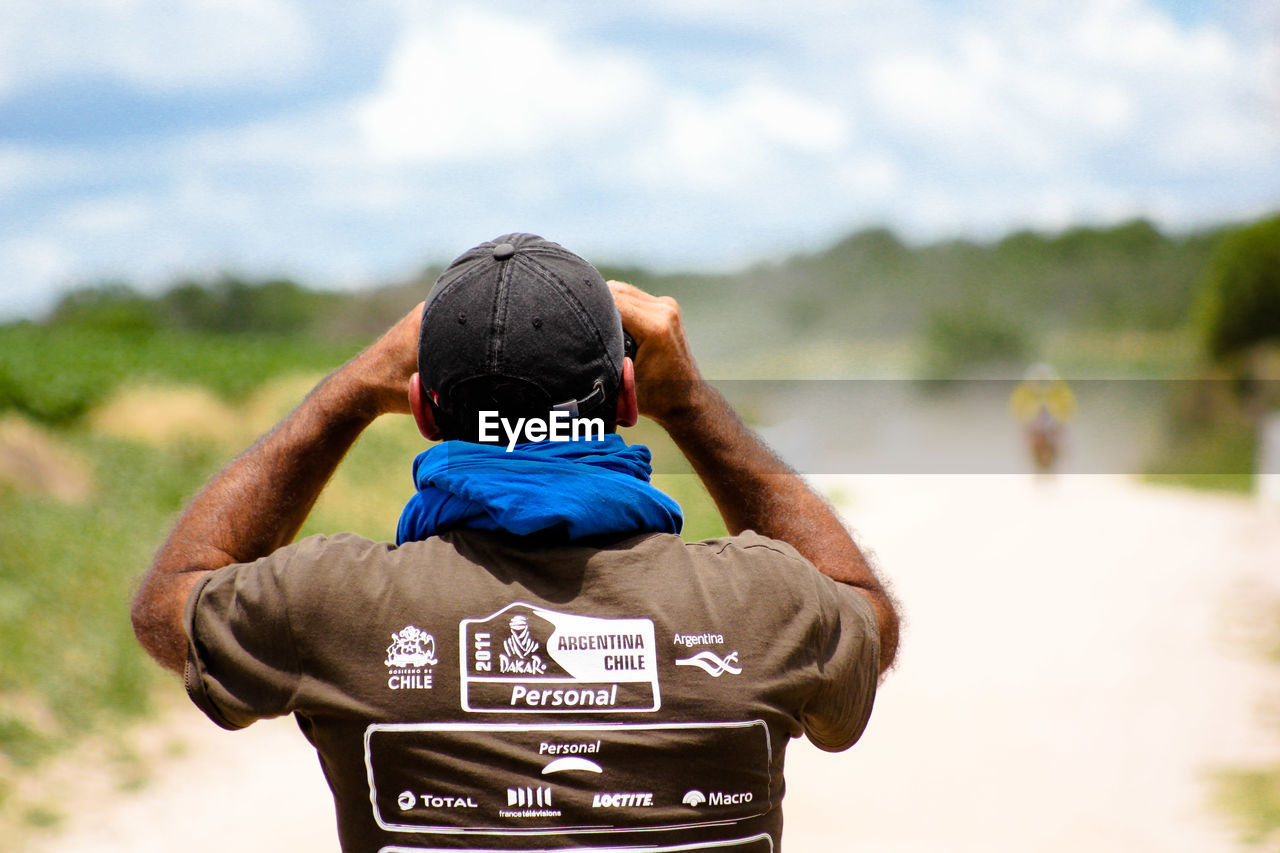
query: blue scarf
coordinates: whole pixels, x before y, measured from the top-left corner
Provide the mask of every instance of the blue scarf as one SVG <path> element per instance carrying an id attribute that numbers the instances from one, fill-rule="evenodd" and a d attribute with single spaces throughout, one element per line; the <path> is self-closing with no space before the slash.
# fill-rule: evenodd
<path id="1" fill-rule="evenodd" d="M 679 533 L 683 520 L 679 504 L 649 484 L 652 454 L 644 445 L 627 445 L 618 434 L 607 434 L 602 441 L 545 441 L 522 444 L 509 453 L 504 447 L 455 441 L 441 443 L 416 456 L 412 471 L 418 491 L 406 504 L 397 528 L 397 544 L 420 540 L 456 528 L 503 530 L 522 536 L 547 531 L 563 534 L 569 541 L 600 534 L 622 534 L 653 531 Z"/>

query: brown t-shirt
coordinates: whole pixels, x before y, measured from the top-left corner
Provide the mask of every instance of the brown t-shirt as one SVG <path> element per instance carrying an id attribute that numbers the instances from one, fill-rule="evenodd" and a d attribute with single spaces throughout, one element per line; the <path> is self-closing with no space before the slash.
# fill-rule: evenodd
<path id="1" fill-rule="evenodd" d="M 877 681 L 878 635 L 873 611 L 862 593 L 827 579 L 788 545 L 753 534 L 687 544 L 672 534 L 647 534 L 600 546 L 543 545 L 502 533 L 457 531 L 398 547 L 349 535 L 307 538 L 253 563 L 232 565 L 210 574 L 192 593 L 185 616 L 190 643 L 185 685 L 195 704 L 227 729 L 291 711 L 316 750 L 334 796 L 343 851 L 518 850 L 778 851 L 785 743 L 803 732 L 823 750 L 844 750 L 858 739 L 870 715 Z"/>

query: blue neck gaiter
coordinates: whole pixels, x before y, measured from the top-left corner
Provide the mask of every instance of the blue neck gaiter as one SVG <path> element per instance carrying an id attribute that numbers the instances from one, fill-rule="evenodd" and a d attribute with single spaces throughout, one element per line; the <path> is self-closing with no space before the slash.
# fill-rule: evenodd
<path id="1" fill-rule="evenodd" d="M 599 441 L 546 441 L 521 444 L 509 452 L 501 446 L 452 441 L 441 443 L 416 456 L 412 473 L 418 490 L 402 511 L 397 530 L 397 544 L 420 540 L 456 528 L 505 531 L 519 535 L 550 533 L 571 541 L 590 536 L 650 532 L 679 533 L 684 519 L 678 503 L 651 485 L 651 453 L 645 445 L 627 445 L 618 434 L 609 434 Z"/>

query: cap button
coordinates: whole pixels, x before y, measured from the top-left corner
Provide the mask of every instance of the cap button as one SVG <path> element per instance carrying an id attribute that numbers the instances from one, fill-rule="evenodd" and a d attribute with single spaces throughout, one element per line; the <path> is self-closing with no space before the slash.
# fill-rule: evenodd
<path id="1" fill-rule="evenodd" d="M 493 257 L 497 260 L 504 260 L 512 257 L 515 253 L 515 247 L 509 243 L 499 243 L 492 249 Z"/>

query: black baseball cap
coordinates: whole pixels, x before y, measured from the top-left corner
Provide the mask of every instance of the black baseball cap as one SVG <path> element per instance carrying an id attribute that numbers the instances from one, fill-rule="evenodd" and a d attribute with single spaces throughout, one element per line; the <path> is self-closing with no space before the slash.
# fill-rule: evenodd
<path id="1" fill-rule="evenodd" d="M 604 278 L 590 263 L 556 243 L 528 233 L 512 233 L 487 241 L 463 253 L 440 275 L 425 303 L 419 337 L 418 368 L 425 394 L 446 436 L 476 441 L 479 411 L 496 410 L 506 417 L 547 417 L 550 411 L 561 408 L 574 417 L 601 417 L 613 429 L 615 400 L 625 353 L 620 317 Z"/>

